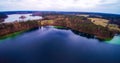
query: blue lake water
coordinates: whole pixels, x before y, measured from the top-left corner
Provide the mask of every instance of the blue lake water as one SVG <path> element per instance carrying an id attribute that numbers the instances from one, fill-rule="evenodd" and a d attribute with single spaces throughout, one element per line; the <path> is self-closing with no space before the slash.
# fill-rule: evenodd
<path id="1" fill-rule="evenodd" d="M 21 33 L 21 34 L 14 37 L 10 37 L 5 39 L 1 39 L 0 42 L 0 63 L 120 63 L 120 45 L 114 44 L 109 44 L 109 42 L 111 42 L 111 43 L 117 40 L 119 43 L 119 36 L 115 36 L 111 41 L 108 42 L 100 41 L 97 39 L 91 37 L 84 34 L 79 35 L 72 31 L 73 30 L 67 29 L 57 29 L 52 26 L 45 26 L 47 27 L 37 28 L 33 30 Z"/>
<path id="2" fill-rule="evenodd" d="M 42 19 L 42 17 L 40 16 L 30 16 L 33 14 L 12 14 L 7 16 L 9 17 L 5 19 L 5 22 L 11 22 L 18 21 L 22 21 L 22 19 L 19 19 L 19 17 L 23 16 L 27 17 L 24 19 L 24 21 L 31 20 L 35 20 Z"/>

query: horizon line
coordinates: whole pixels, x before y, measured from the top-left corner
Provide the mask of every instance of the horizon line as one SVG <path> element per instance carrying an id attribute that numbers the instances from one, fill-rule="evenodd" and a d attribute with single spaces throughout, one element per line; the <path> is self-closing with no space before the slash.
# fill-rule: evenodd
<path id="1" fill-rule="evenodd" d="M 59 10 L 61 11 L 55 10 L 57 11 L 53 10 L 49 11 L 51 10 L 7 10 L 9 11 L 6 10 L 4 11 L 0 11 L 1 12 L 25 12 L 29 11 L 33 12 L 31 11 L 36 12 L 79 12 L 83 13 L 81 12 L 85 13 L 83 12 L 88 13 L 95 13 L 104 14 L 102 13 L 107 14 L 113 14 L 120 15 L 119 13 L 111 13 L 107 12 L 109 13 L 105 12 L 93 12 L 89 11 L 91 12 L 83 11 L 65 11 Z"/>

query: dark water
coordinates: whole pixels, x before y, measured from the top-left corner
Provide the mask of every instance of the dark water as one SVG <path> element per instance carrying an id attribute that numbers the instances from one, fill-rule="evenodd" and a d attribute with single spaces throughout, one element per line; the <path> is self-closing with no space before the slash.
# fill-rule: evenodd
<path id="1" fill-rule="evenodd" d="M 82 34 L 81 36 L 74 33 L 70 30 L 62 29 L 56 29 L 52 27 L 42 27 L 41 29 L 37 29 L 27 32 L 21 34 L 15 37 L 8 38 L 6 39 L 0 40 L 0 63 L 120 63 L 120 45 L 111 44 L 105 43 L 93 38 L 87 37 L 86 37 Z"/>

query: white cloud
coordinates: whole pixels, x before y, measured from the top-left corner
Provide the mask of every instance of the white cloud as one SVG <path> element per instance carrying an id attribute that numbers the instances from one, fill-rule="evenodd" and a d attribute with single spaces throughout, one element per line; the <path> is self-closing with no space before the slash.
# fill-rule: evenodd
<path id="1" fill-rule="evenodd" d="M 69 11 L 75 10 L 79 11 L 80 10 L 85 10 L 94 9 L 100 7 L 104 5 L 105 6 L 106 5 L 118 3 L 118 0 L 1 0 L 0 6 L 1 10 L 69 10 L 67 11 L 71 10 Z M 103 7 L 106 8 L 108 7 Z"/>
<path id="2" fill-rule="evenodd" d="M 118 0 L 101 0 L 101 4 L 111 4 L 118 3 L 120 1 Z"/>

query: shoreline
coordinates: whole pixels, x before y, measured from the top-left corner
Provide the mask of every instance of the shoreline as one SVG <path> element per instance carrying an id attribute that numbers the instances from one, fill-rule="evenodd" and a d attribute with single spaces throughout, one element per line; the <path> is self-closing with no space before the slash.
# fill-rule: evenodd
<path id="1" fill-rule="evenodd" d="M 89 21 L 90 20 L 84 17 L 73 16 L 59 15 L 50 15 L 48 16 L 43 17 L 48 19 L 46 20 L 47 19 L 37 20 L 31 20 L 19 22 L 5 23 L 0 24 L 0 36 L 5 36 L 5 35 L 21 31 L 26 30 L 28 30 L 38 27 L 51 25 L 52 26 L 58 26 L 67 27 L 73 30 L 79 31 L 80 32 L 87 33 L 93 35 L 95 35 L 97 38 L 102 39 L 109 39 L 113 38 L 115 33 L 117 32 L 113 30 L 114 31 L 111 31 L 104 27 L 96 25 Z"/>

